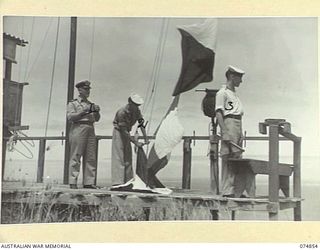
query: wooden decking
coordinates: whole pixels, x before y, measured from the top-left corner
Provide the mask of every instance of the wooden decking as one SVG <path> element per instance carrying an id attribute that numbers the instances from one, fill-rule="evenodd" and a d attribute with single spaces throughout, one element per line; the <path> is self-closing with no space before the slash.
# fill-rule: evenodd
<path id="1" fill-rule="evenodd" d="M 181 189 L 176 189 L 169 195 L 147 193 L 110 191 L 106 188 L 97 190 L 89 189 L 80 189 L 74 190 L 70 189 L 65 185 L 49 185 L 39 184 L 31 186 L 23 186 L 16 183 L 4 182 L 2 188 L 2 223 L 30 223 L 53 222 L 80 221 L 107 221 L 130 220 L 187 220 L 208 219 L 218 220 L 220 212 L 229 212 L 230 219 L 235 219 L 235 211 L 257 211 L 269 213 L 277 213 L 281 210 L 291 208 L 295 208 L 301 202 L 301 198 L 280 197 L 278 202 L 270 202 L 268 197 L 244 198 L 226 198 L 209 192 L 205 193 L 201 191 Z M 209 217 L 204 217 L 203 214 L 209 214 Z"/>

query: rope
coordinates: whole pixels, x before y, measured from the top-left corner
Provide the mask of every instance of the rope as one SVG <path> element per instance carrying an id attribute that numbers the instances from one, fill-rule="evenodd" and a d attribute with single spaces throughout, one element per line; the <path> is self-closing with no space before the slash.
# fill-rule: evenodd
<path id="1" fill-rule="evenodd" d="M 163 53 L 165 45 L 167 35 L 168 25 L 168 20 L 166 23 L 166 19 L 163 19 L 161 26 L 161 28 L 158 45 L 157 47 L 156 54 L 154 60 L 152 71 L 150 78 L 149 84 L 145 94 L 145 100 L 146 100 L 142 110 L 143 113 L 146 113 L 148 108 L 150 107 L 150 103 L 151 103 L 151 107 L 150 114 L 148 121 L 149 121 L 149 125 L 146 131 L 148 135 L 151 127 L 151 120 L 152 120 L 155 101 L 155 97 L 157 88 L 157 84 L 159 77 L 159 73 L 162 63 Z M 147 144 L 147 148 L 146 153 L 148 153 L 149 147 Z"/>
<path id="2" fill-rule="evenodd" d="M 47 136 L 48 123 L 49 121 L 50 111 L 51 105 L 52 93 L 54 78 L 55 69 L 56 59 L 57 51 L 58 39 L 59 33 L 60 17 L 58 17 L 57 28 L 56 38 L 55 45 L 54 55 L 53 66 L 51 77 L 51 81 L 49 99 L 47 115 L 45 130 L 45 136 Z"/>
<path id="3" fill-rule="evenodd" d="M 33 63 L 27 76 L 26 80 L 27 82 L 33 69 L 35 65 L 39 58 L 40 54 L 40 53 L 42 50 L 48 35 L 50 27 L 51 27 L 53 19 L 51 18 L 49 23 L 44 37 L 42 41 L 42 43 L 39 50 Z"/>
<path id="4" fill-rule="evenodd" d="M 160 55 L 158 66 L 156 73 L 155 82 L 156 83 L 158 82 L 159 78 L 159 73 L 162 65 L 163 59 L 163 54 L 166 42 L 168 26 L 169 21 L 163 26 L 165 26 L 164 31 L 165 36 L 162 40 L 161 48 L 160 53 L 161 57 Z M 151 106 L 150 119 L 149 118 L 150 123 L 150 125 L 153 117 L 154 106 L 155 104 L 155 99 L 157 87 L 157 86 L 155 83 L 154 88 L 154 96 L 153 101 Z M 149 125 L 148 130 L 148 134 L 150 131 L 151 126 Z"/>
<path id="5" fill-rule="evenodd" d="M 32 42 L 34 27 L 35 16 L 34 18 L 33 16 L 32 20 L 31 29 L 30 42 L 30 46 L 28 46 L 28 52 L 27 57 L 26 68 L 24 78 L 25 83 L 26 81 L 26 80 L 28 69 L 29 64 L 30 56 L 32 45 L 33 43 Z"/>
<path id="6" fill-rule="evenodd" d="M 23 51 L 22 48 L 19 49 L 20 53 L 19 58 L 20 56 L 19 62 L 20 62 L 19 64 L 18 77 L 18 81 L 19 83 L 21 78 L 22 64 L 22 57 Z M 23 17 L 22 20 L 21 36 L 23 39 L 24 33 L 24 18 L 26 17 Z M 16 121 L 18 114 L 18 110 L 19 110 L 16 106 L 14 117 L 14 125 L 16 125 Z M 20 103 L 19 102 L 19 95 L 16 95 L 16 104 Z"/>
<path id="7" fill-rule="evenodd" d="M 22 145 L 27 151 L 29 155 L 26 154 L 16 148 L 15 146 L 17 143 L 17 138 L 22 136 L 21 135 L 28 137 L 27 135 L 22 132 L 18 131 L 14 131 L 12 136 L 9 139 L 7 145 L 8 143 L 8 147 L 7 148 L 9 152 L 14 152 L 14 151 L 20 154 L 26 158 L 29 159 L 33 159 L 33 154 L 32 152 L 26 144 L 26 143 L 30 145 L 32 147 L 34 147 L 35 143 L 34 145 L 33 139 L 31 142 L 27 141 L 23 142 L 23 140 L 19 140 Z"/>
<path id="8" fill-rule="evenodd" d="M 92 68 L 93 56 L 94 43 L 95 29 L 95 18 L 93 18 L 93 23 L 92 36 L 91 51 L 90 64 L 89 79 L 90 81 L 91 79 Z"/>
<path id="9" fill-rule="evenodd" d="M 18 82 L 20 82 L 21 78 L 21 73 L 22 61 L 22 57 L 23 51 L 21 47 L 20 49 L 20 58 L 19 69 L 18 78 Z M 22 23 L 21 38 L 25 37 L 24 36 L 24 23 L 25 17 L 23 17 L 22 19 Z"/>

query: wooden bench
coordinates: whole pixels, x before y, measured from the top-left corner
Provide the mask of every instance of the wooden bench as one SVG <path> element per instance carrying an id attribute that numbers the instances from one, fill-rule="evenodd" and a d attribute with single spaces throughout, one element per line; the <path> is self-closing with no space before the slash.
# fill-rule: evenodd
<path id="1" fill-rule="evenodd" d="M 248 179 L 256 179 L 252 176 L 259 174 L 265 175 L 269 175 L 271 171 L 270 172 L 269 162 L 260 160 L 250 159 L 229 159 L 228 162 L 236 175 L 234 185 L 235 192 L 235 196 L 239 198 L 246 188 L 246 184 L 248 184 Z M 293 172 L 293 164 L 278 163 L 279 171 L 279 189 L 281 189 L 285 197 L 289 197 L 290 191 L 290 185 L 289 178 Z M 255 194 L 248 194 L 251 195 L 255 196 Z"/>

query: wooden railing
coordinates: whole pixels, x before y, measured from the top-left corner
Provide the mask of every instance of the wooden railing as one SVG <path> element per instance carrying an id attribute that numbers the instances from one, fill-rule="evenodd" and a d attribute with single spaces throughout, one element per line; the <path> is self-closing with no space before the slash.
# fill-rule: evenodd
<path id="1" fill-rule="evenodd" d="M 193 141 L 209 141 L 210 136 L 183 136 L 183 158 L 182 181 L 182 188 L 186 189 L 190 189 L 191 185 L 192 151 L 192 147 L 191 145 Z M 28 140 L 39 141 L 38 159 L 37 166 L 37 177 L 36 179 L 39 184 L 43 182 L 45 162 L 46 147 L 47 141 L 65 141 L 65 136 L 49 136 L 45 137 L 39 136 L 33 137 L 19 137 L 15 139 L 20 140 Z M 300 181 L 300 167 L 295 170 L 294 175 L 294 192 L 297 197 L 301 197 L 301 192 L 299 183 Z M 300 166 L 300 153 L 301 147 L 300 140 L 296 139 L 294 146 L 294 165 Z M 270 137 L 262 136 L 250 136 L 243 139 L 250 141 L 268 141 Z M 97 135 L 96 138 L 97 142 L 97 146 L 96 155 L 98 160 L 99 145 L 100 140 L 112 140 L 112 136 L 105 136 Z M 281 141 L 288 141 L 296 138 L 291 138 L 279 137 L 278 139 Z M 148 136 L 149 140 L 153 140 L 156 138 L 153 136 Z M 8 140 L 10 138 L 3 138 Z M 211 182 L 214 180 L 210 180 Z"/>

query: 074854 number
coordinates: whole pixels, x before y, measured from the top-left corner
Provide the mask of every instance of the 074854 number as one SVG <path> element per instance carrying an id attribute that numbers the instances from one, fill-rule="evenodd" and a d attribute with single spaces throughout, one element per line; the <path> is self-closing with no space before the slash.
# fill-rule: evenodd
<path id="1" fill-rule="evenodd" d="M 303 248 L 310 249 L 314 249 L 318 248 L 318 244 L 307 244 L 306 243 L 298 245 L 301 247 L 299 248 L 305 249 Z"/>

